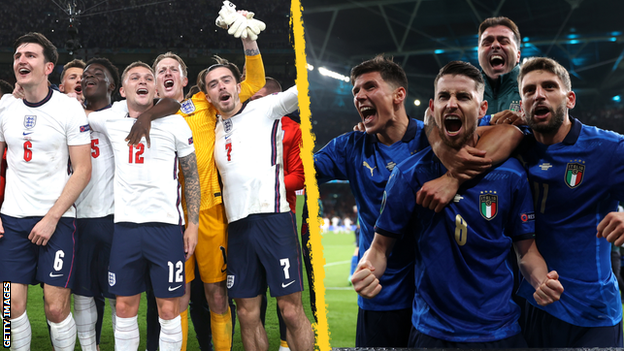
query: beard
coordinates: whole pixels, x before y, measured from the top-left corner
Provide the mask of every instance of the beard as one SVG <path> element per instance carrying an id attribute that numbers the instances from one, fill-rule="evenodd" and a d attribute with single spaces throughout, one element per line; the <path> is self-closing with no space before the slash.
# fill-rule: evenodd
<path id="1" fill-rule="evenodd" d="M 470 126 L 463 125 L 465 128 L 462 134 L 457 138 L 451 139 L 446 135 L 444 130 L 438 126 L 438 132 L 441 139 L 448 147 L 455 149 L 460 149 L 470 141 L 474 137 L 477 127 L 476 123 Z"/>
<path id="2" fill-rule="evenodd" d="M 533 121 L 534 111 L 530 111 L 527 117 L 527 125 L 535 132 L 542 134 L 555 134 L 563 123 L 567 110 L 564 104 L 560 104 L 555 110 L 550 111 L 552 115 L 551 119 L 545 124 L 539 124 Z"/>

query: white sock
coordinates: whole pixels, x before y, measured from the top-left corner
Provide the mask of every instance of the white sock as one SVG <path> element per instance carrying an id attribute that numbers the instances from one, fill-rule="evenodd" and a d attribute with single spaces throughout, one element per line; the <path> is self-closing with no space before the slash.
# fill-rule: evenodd
<path id="1" fill-rule="evenodd" d="M 159 321 L 161 328 L 159 340 L 159 351 L 178 351 L 181 349 L 183 337 L 182 336 L 181 319 L 179 315 L 174 318 L 170 320 L 164 320 L 159 317 Z"/>
<path id="2" fill-rule="evenodd" d="M 138 350 L 139 345 L 140 341 L 139 329 L 137 320 L 137 316 L 132 317 L 128 318 L 124 318 L 117 316 L 116 318 L 115 341 L 115 351 L 134 351 Z"/>
<path id="3" fill-rule="evenodd" d="M 95 326 L 97 321 L 97 312 L 94 298 L 78 295 L 74 295 L 74 309 L 75 319 L 79 342 L 83 351 L 97 351 Z"/>
<path id="4" fill-rule="evenodd" d="M 50 326 L 50 332 L 53 346 L 56 351 L 74 351 L 75 347 L 76 339 L 76 325 L 71 313 L 71 311 L 66 319 L 59 323 L 55 323 L 48 320 L 47 322 Z"/>
<path id="5" fill-rule="evenodd" d="M 11 320 L 11 351 L 29 351 L 31 342 L 32 334 L 31 327 L 26 311 L 21 315 L 21 316 Z"/>
<path id="6" fill-rule="evenodd" d="M 116 312 L 116 299 L 114 298 L 110 299 L 108 299 L 111 310 L 111 315 L 113 331 L 115 331 L 116 325 L 116 317 L 117 319 Z"/>

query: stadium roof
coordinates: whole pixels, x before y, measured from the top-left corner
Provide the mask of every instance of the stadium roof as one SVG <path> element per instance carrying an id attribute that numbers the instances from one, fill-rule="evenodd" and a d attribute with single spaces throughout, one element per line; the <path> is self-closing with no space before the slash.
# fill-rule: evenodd
<path id="1" fill-rule="evenodd" d="M 427 102 L 432 93 L 432 82 L 439 69 L 450 60 L 465 60 L 477 65 L 477 33 L 480 22 L 486 18 L 496 16 L 508 16 L 518 25 L 522 38 L 522 58 L 533 56 L 546 56 L 554 58 L 568 69 L 572 76 L 573 88 L 579 97 L 579 104 L 593 106 L 610 101 L 617 95 L 624 95 L 624 22 L 621 17 L 624 12 L 624 1 L 618 0 L 591 1 L 585 0 L 406 0 L 301 0 L 306 34 L 306 50 L 308 63 L 315 67 L 324 67 L 347 76 L 352 66 L 379 53 L 390 55 L 405 68 L 410 83 L 409 96 Z M 335 109 L 341 106 L 353 111 L 349 84 L 332 82 L 315 71 L 310 72 L 310 84 L 313 104 Z M 317 103 L 326 99 L 327 103 Z"/>

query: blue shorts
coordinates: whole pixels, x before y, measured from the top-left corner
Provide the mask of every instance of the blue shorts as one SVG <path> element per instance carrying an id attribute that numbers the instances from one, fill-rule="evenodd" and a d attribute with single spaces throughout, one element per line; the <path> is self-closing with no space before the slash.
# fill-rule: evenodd
<path id="1" fill-rule="evenodd" d="M 407 347 L 412 323 L 411 324 L 412 308 L 386 311 L 377 311 L 365 310 L 358 308 L 356 335 L 356 347 L 380 347 L 403 348 Z"/>
<path id="2" fill-rule="evenodd" d="M 409 348 L 431 348 L 454 349 L 502 349 L 527 348 L 527 344 L 521 333 L 515 335 L 510 337 L 494 341 L 486 342 L 452 342 L 437 338 L 431 337 L 418 331 L 412 326 L 409 343 Z"/>
<path id="3" fill-rule="evenodd" d="M 619 348 L 623 347 L 623 328 L 622 321 L 611 327 L 582 327 L 573 325 L 561 320 L 538 308 L 527 302 L 525 310 L 525 324 L 523 327 L 523 333 L 530 348 L 615 348 Z"/>
<path id="4" fill-rule="evenodd" d="M 78 295 L 91 297 L 98 296 L 103 296 L 109 298 L 115 298 L 114 294 L 109 293 L 108 276 L 108 272 L 111 248 L 114 228 L 113 215 L 99 218 L 93 218 L 77 219 L 77 245 L 75 275 L 75 279 L 73 293 Z"/>
<path id="5" fill-rule="evenodd" d="M 146 291 L 146 280 L 149 276 L 156 298 L 172 298 L 184 295 L 185 289 L 185 276 L 184 269 L 185 258 L 183 242 L 183 230 L 181 226 L 161 223 L 145 223 L 140 224 L 123 222 L 115 223 L 108 276 L 109 292 L 118 296 L 133 296 Z"/>
<path id="6" fill-rule="evenodd" d="M 29 284 L 43 283 L 48 285 L 72 289 L 74 277 L 73 270 L 74 266 L 76 245 L 75 240 L 76 224 L 74 218 L 63 217 L 58 221 L 55 232 L 45 246 L 40 246 L 31 242 L 28 238 L 33 228 L 43 217 L 35 217 L 17 218 L 4 215 L 0 215 L 5 232 L 3 237 L 0 241 L 0 273 L 2 281 L 10 281 L 14 283 Z"/>
<path id="7" fill-rule="evenodd" d="M 255 214 L 229 224 L 228 246 L 227 279 L 228 295 L 233 298 L 250 298 L 255 297 L 266 292 L 267 284 L 273 297 L 289 295 L 303 290 L 301 254 L 296 227 L 296 220 L 291 211 L 283 213 Z"/>

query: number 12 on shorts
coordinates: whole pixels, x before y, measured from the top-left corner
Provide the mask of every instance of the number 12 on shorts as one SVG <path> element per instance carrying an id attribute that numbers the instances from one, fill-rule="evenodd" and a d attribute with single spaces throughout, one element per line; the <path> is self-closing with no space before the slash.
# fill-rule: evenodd
<path id="1" fill-rule="evenodd" d="M 178 261 L 175 263 L 175 267 L 174 269 L 174 264 L 170 261 L 168 261 L 169 273 L 169 283 L 174 283 L 174 279 L 175 277 L 175 282 L 178 283 L 183 282 L 183 270 L 184 266 L 182 262 L 183 261 Z"/>

